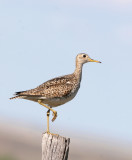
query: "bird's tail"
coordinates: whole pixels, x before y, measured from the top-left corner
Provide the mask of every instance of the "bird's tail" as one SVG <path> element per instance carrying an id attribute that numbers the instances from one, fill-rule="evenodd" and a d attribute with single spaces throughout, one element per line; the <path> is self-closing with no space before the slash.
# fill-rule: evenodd
<path id="1" fill-rule="evenodd" d="M 14 97 L 9 98 L 10 100 L 18 98 L 22 98 L 25 97 L 20 94 L 24 92 L 25 91 L 20 91 L 22 92 L 16 92 Z"/>
<path id="2" fill-rule="evenodd" d="M 16 96 L 9 98 L 10 100 L 18 98 L 22 98 L 22 96 Z"/>

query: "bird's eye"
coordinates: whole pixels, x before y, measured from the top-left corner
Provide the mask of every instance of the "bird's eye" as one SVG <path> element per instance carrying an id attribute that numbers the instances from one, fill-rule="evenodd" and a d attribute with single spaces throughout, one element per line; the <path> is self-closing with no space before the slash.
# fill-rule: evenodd
<path id="1" fill-rule="evenodd" d="M 83 57 L 85 58 L 86 56 L 84 53 Z"/>

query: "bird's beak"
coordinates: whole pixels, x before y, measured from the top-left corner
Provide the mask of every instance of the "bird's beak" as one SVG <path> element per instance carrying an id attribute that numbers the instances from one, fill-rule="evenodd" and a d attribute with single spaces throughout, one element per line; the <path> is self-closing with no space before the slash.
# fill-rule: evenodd
<path id="1" fill-rule="evenodd" d="M 94 62 L 101 63 L 100 61 L 94 60 L 90 58 L 88 61 L 90 62 Z"/>

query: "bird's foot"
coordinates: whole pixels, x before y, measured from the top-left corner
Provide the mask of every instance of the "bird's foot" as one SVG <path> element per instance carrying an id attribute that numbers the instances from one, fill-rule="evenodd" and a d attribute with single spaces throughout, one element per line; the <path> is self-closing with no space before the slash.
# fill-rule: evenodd
<path id="1" fill-rule="evenodd" d="M 44 132 L 50 135 L 56 136 L 60 136 L 57 134 L 51 133 L 48 131 Z"/>
<path id="2" fill-rule="evenodd" d="M 52 122 L 57 118 L 57 112 L 55 110 L 53 113 L 53 117 Z"/>
<path id="3" fill-rule="evenodd" d="M 51 134 L 50 131 L 47 131 L 44 133 Z"/>

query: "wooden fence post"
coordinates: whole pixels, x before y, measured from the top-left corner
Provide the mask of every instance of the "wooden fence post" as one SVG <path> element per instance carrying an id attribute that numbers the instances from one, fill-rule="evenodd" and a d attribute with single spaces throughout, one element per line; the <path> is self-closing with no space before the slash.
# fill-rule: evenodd
<path id="1" fill-rule="evenodd" d="M 42 136 L 42 160 L 68 160 L 69 146 L 70 142 L 70 138 L 68 138 L 62 137 L 58 135 L 54 135 L 45 133 Z"/>

